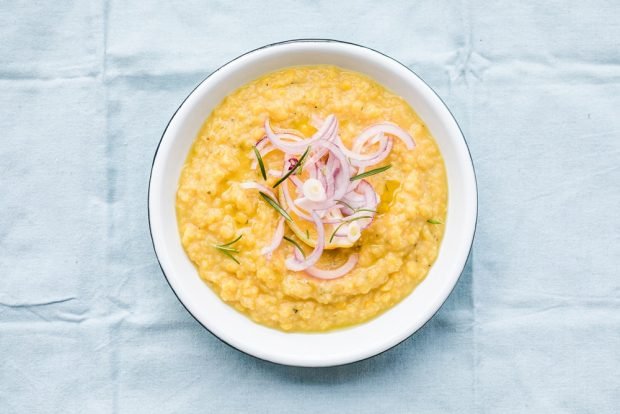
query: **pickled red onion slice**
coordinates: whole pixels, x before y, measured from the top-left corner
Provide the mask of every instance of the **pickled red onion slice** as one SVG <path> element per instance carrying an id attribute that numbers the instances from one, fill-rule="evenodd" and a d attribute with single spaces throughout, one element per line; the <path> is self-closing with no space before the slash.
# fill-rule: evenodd
<path id="1" fill-rule="evenodd" d="M 359 257 L 358 254 L 351 254 L 346 262 L 341 266 L 337 268 L 333 269 L 322 269 L 315 266 L 311 266 L 305 269 L 304 272 L 314 277 L 325 280 L 330 280 L 339 278 L 346 275 L 348 273 L 356 266 Z"/>
<path id="2" fill-rule="evenodd" d="M 323 222 L 317 213 L 313 210 L 312 217 L 316 227 L 317 237 L 316 245 L 312 253 L 302 260 L 300 260 L 294 256 L 288 258 L 285 262 L 286 267 L 290 270 L 295 271 L 302 271 L 315 264 L 320 258 L 323 252 L 325 244 L 325 231 Z"/>
<path id="3" fill-rule="evenodd" d="M 270 258 L 273 251 L 274 251 L 278 248 L 282 241 L 284 236 L 284 218 L 280 217 L 273 237 L 270 245 L 265 247 L 261 250 L 261 254 L 266 255 Z"/>

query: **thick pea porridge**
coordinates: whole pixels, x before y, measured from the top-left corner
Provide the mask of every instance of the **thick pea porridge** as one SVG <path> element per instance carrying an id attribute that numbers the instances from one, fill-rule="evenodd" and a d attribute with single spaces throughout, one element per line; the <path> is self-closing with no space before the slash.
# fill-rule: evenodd
<path id="1" fill-rule="evenodd" d="M 438 253 L 444 229 L 448 195 L 444 163 L 436 143 L 423 122 L 403 99 L 364 75 L 334 66 L 291 67 L 270 73 L 238 89 L 223 100 L 204 123 L 187 158 L 180 179 L 176 200 L 177 218 L 183 246 L 202 279 L 226 302 L 263 325 L 287 331 L 323 331 L 364 322 L 382 313 L 406 297 L 425 278 Z"/>

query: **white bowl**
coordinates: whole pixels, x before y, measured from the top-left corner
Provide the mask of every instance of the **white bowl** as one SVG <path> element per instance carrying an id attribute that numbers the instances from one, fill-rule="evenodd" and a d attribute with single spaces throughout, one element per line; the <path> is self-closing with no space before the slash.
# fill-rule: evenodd
<path id="1" fill-rule="evenodd" d="M 477 215 L 477 191 L 472 161 L 462 133 L 450 112 L 434 91 L 404 65 L 378 52 L 358 45 L 330 40 L 296 40 L 266 46 L 242 55 L 215 71 L 195 88 L 181 105 L 168 124 L 154 157 L 149 188 L 149 217 L 152 240 L 161 267 L 172 289 L 187 310 L 209 331 L 234 348 L 262 359 L 282 364 L 298 366 L 331 366 L 355 362 L 378 354 L 398 344 L 424 325 L 437 311 L 453 289 L 465 265 L 473 239 Z M 391 309 L 373 320 L 354 327 L 318 334 L 286 333 L 257 324 L 225 303 L 203 282 L 182 248 L 175 214 L 175 196 L 181 170 L 189 150 L 201 126 L 215 106 L 238 87 L 268 72 L 290 65 L 331 64 L 366 74 L 407 100 L 424 121 L 437 141 L 444 158 L 448 176 L 449 202 L 445 233 L 438 257 L 426 278 L 408 297 Z"/>

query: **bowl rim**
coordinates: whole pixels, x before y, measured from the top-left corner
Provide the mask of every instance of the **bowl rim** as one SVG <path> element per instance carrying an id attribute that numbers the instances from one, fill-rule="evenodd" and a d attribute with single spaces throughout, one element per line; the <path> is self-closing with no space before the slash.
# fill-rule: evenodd
<path id="1" fill-rule="evenodd" d="M 458 276 L 444 299 L 424 323 L 401 340 L 381 351 L 365 357 L 347 362 L 324 365 L 319 366 L 323 367 L 344 366 L 358 363 L 370 359 L 387 352 L 395 348 L 410 338 L 425 327 L 438 313 L 454 290 L 470 260 L 478 222 L 478 185 L 474 162 L 465 135 L 451 110 L 436 91 L 413 70 L 398 60 L 378 50 L 352 42 L 328 38 L 297 38 L 267 44 L 248 51 L 226 62 L 211 72 L 198 83 L 187 95 L 179 105 L 170 118 L 163 131 L 154 153 L 150 169 L 147 196 L 147 218 L 151 243 L 159 267 L 168 285 L 177 299 L 183 307 L 204 329 L 221 342 L 233 349 L 251 357 L 274 365 L 304 367 L 311 367 L 311 365 L 284 363 L 260 357 L 237 347 L 228 342 L 216 334 L 203 323 L 189 308 L 181 299 L 171 283 L 169 277 L 163 267 L 158 254 L 153 233 L 150 204 L 153 173 L 156 160 L 163 140 L 173 120 L 185 103 L 194 93 L 198 89 L 215 74 L 232 63 L 248 55 L 256 53 L 269 48 L 295 43 L 334 43 L 362 48 L 378 54 L 392 61 L 407 70 L 416 77 L 431 91 L 444 107 L 458 129 L 463 140 L 472 171 L 474 190 L 474 220 L 469 243 L 469 249 Z"/>

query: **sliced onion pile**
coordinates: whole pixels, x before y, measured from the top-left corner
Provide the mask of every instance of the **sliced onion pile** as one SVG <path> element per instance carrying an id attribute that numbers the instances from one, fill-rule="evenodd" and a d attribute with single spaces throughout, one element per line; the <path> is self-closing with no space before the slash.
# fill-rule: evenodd
<path id="1" fill-rule="evenodd" d="M 352 254 L 343 266 L 333 269 L 319 269 L 315 265 L 321 257 L 327 244 L 340 245 L 351 245 L 361 236 L 361 232 L 373 222 L 380 199 L 378 194 L 367 180 L 351 178 L 367 171 L 386 159 L 392 149 L 394 136 L 402 141 L 409 150 L 415 147 L 414 139 L 404 130 L 395 124 L 388 122 L 377 123 L 367 128 L 356 137 L 350 150 L 344 145 L 338 133 L 338 121 L 334 115 L 330 115 L 324 120 L 312 119 L 317 132 L 307 139 L 295 131 L 284 130 L 274 131 L 267 118 L 264 125 L 265 136 L 255 144 L 261 158 L 274 151 L 282 152 L 282 171 L 269 170 L 269 176 L 282 178 L 293 169 L 296 170 L 278 185 L 281 189 L 279 200 L 281 208 L 288 213 L 294 213 L 299 219 L 311 222 L 316 230 L 317 240 L 313 251 L 304 256 L 298 248 L 293 247 L 293 254 L 285 260 L 286 267 L 293 271 L 303 271 L 314 277 L 322 279 L 334 279 L 345 275 L 356 266 L 358 258 L 357 254 Z M 280 217 L 270 244 L 262 249 L 261 253 L 269 257 L 280 245 L 284 237 L 284 217 Z M 242 188 L 257 190 L 278 201 L 273 189 L 257 182 L 244 182 Z M 252 166 L 255 170 L 259 164 L 256 159 Z M 303 166 L 297 165 L 304 155 Z"/>

